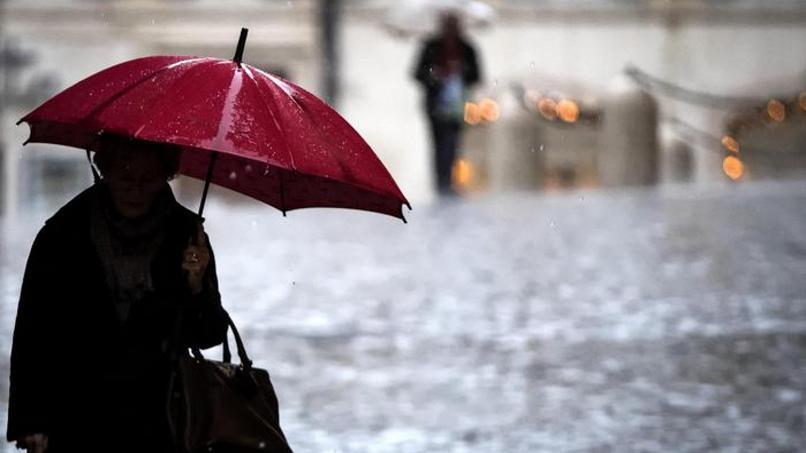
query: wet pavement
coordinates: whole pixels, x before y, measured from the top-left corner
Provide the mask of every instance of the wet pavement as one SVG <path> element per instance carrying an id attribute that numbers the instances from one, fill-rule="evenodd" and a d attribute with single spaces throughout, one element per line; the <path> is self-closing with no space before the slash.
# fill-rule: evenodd
<path id="1" fill-rule="evenodd" d="M 224 302 L 239 325 L 257 365 L 269 368 L 280 397 L 283 426 L 297 452 L 375 452 L 742 451 L 798 451 L 806 440 L 806 182 L 566 193 L 493 195 L 414 206 L 407 226 L 392 218 L 353 211 L 315 210 L 291 212 L 286 218 L 271 208 L 250 204 L 228 207 L 215 195 L 208 209 L 206 225 L 216 251 Z M 37 226 L 45 216 L 44 210 L 2 223 L 2 255 L 0 259 L 0 372 L 6 376 L 9 343 L 24 260 Z M 6 401 L 6 385 L 0 389 L 0 401 Z"/>

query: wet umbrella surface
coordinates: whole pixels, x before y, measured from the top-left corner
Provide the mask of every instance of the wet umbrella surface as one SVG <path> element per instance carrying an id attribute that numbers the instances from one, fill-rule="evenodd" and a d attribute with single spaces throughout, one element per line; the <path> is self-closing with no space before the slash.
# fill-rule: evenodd
<path id="1" fill-rule="evenodd" d="M 172 56 L 152 56 L 127 61 L 99 71 L 57 94 L 21 119 L 31 127 L 30 142 L 59 144 L 88 150 L 96 148 L 99 133 L 111 133 L 150 142 L 174 144 L 182 148 L 180 173 L 220 185 L 262 201 L 284 211 L 312 207 L 334 207 L 367 210 L 403 218 L 402 206 L 408 202 L 382 163 L 361 136 L 334 110 L 324 102 L 297 85 L 242 62 L 248 29 L 242 29 L 233 60 L 204 57 Z"/>
<path id="2" fill-rule="evenodd" d="M 800 182 L 705 189 L 692 188 L 496 197 L 446 203 L 413 211 L 409 225 L 368 213 L 322 210 L 302 211 L 285 220 L 263 204 L 226 208 L 221 197 L 211 197 L 207 227 L 217 251 L 224 304 L 232 313 L 258 363 L 269 368 L 281 398 L 281 417 L 292 444 L 300 452 L 395 452 L 678 451 L 796 451 L 806 444 L 804 413 L 806 383 L 806 184 Z M 0 313 L 1 361 L 7 358 L 25 255 L 41 222 L 62 199 L 28 218 L 3 222 Z M 0 401 L 6 401 L 6 385 L 0 387 Z M 4 377 L 9 365 L 0 361 Z"/>

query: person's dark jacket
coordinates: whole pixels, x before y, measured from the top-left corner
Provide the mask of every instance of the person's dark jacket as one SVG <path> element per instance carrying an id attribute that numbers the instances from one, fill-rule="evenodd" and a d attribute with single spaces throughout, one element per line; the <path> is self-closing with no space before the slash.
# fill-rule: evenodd
<path id="1" fill-rule="evenodd" d="M 413 75 L 416 80 L 423 85 L 425 97 L 425 108 L 428 115 L 433 114 L 436 108 L 437 99 L 442 82 L 436 75 L 435 68 L 438 64 L 440 56 L 440 42 L 438 36 L 425 41 L 421 49 Z M 462 57 L 462 78 L 465 86 L 471 86 L 479 82 L 481 77 L 475 49 L 469 42 L 460 38 L 460 45 Z"/>
<path id="2" fill-rule="evenodd" d="M 12 348 L 7 438 L 13 441 L 33 432 L 50 435 L 50 451 L 131 451 L 136 451 L 138 443 L 151 443 L 151 449 L 141 451 L 158 451 L 166 436 L 165 412 L 166 386 L 170 371 L 170 349 L 173 344 L 177 306 L 185 306 L 183 346 L 210 347 L 222 342 L 226 334 L 226 314 L 221 306 L 212 252 L 206 273 L 203 292 L 191 296 L 181 265 L 184 251 L 200 220 L 198 216 L 177 203 L 166 221 L 167 229 L 164 239 L 152 262 L 153 294 L 133 304 L 125 323 L 119 320 L 101 263 L 90 235 L 91 190 L 99 190 L 96 185 L 77 196 L 47 221 L 36 237 L 28 259 L 21 290 Z M 114 448 L 103 443 L 118 441 Z"/>

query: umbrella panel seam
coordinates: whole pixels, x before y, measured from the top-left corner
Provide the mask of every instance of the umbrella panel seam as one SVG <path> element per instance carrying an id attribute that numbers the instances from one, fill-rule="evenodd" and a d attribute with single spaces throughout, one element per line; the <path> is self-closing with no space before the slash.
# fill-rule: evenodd
<path id="1" fill-rule="evenodd" d="M 245 71 L 248 77 L 251 81 L 259 99 L 260 99 L 265 109 L 271 117 L 274 124 L 278 131 L 283 137 L 283 144 L 285 144 L 286 151 L 288 155 L 290 164 L 292 169 L 296 170 L 296 164 L 292 153 L 287 134 L 283 127 L 280 125 L 274 112 L 270 107 L 251 71 L 249 65 L 244 64 Z M 255 67 L 254 69 L 260 72 L 264 72 Z M 276 103 L 272 102 L 276 106 Z"/>

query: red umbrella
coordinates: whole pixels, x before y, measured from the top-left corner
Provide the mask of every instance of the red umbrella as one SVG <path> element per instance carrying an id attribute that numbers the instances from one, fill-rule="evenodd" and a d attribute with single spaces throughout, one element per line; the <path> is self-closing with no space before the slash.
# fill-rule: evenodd
<path id="1" fill-rule="evenodd" d="M 202 214 L 209 181 L 266 202 L 282 211 L 308 207 L 342 207 L 378 212 L 402 218 L 402 205 L 410 205 L 384 166 L 365 141 L 340 115 L 323 101 L 291 82 L 241 62 L 247 30 L 243 29 L 233 61 L 206 57 L 154 56 L 131 60 L 98 72 L 56 95 L 20 120 L 30 124 L 31 134 L 27 142 L 44 142 L 92 150 L 100 133 L 112 133 L 146 141 L 175 144 L 183 148 L 180 173 L 207 181 L 199 210 Z"/>

